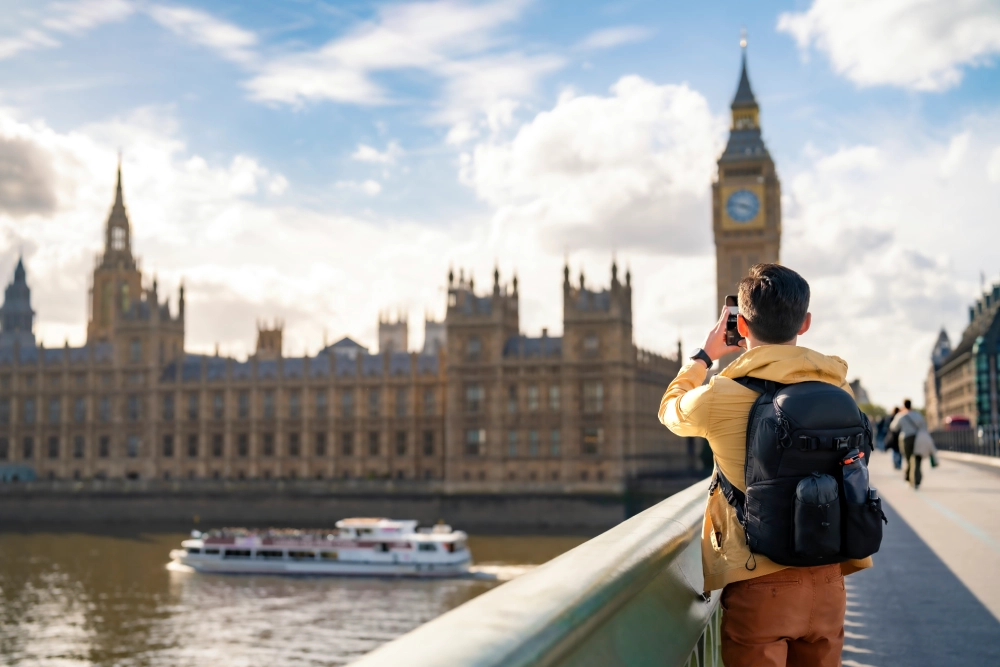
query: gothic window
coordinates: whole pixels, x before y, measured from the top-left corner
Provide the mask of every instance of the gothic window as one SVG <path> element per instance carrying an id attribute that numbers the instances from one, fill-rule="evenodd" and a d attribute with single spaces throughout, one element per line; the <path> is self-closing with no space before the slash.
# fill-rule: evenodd
<path id="1" fill-rule="evenodd" d="M 407 392 L 406 388 L 397 388 L 396 393 L 396 416 L 401 417 L 407 415 Z"/>
<path id="2" fill-rule="evenodd" d="M 213 418 L 217 420 L 223 420 L 225 411 L 224 406 L 224 394 L 221 392 L 215 392 L 213 395 Z"/>
<path id="3" fill-rule="evenodd" d="M 290 433 L 288 436 L 288 454 L 292 457 L 298 457 L 300 454 L 300 437 L 298 433 Z"/>
<path id="4" fill-rule="evenodd" d="M 51 424 L 58 424 L 60 420 L 61 403 L 59 398 L 50 398 L 48 405 L 48 422 Z"/>
<path id="5" fill-rule="evenodd" d="M 560 410 L 560 385 L 549 385 L 549 411 L 556 411 Z"/>
<path id="6" fill-rule="evenodd" d="M 272 419 L 275 415 L 275 407 L 274 402 L 275 394 L 274 390 L 264 390 L 263 397 L 263 417 L 266 419 Z"/>
<path id="7" fill-rule="evenodd" d="M 100 421 L 105 423 L 111 421 L 111 403 L 110 398 L 106 396 L 102 396 L 99 400 L 98 407 L 98 416 Z"/>
<path id="8" fill-rule="evenodd" d="M 323 389 L 317 389 L 314 394 L 315 410 L 315 416 L 318 418 L 322 418 L 326 416 L 327 410 L 327 392 Z"/>
<path id="9" fill-rule="evenodd" d="M 298 418 L 301 414 L 301 394 L 300 390 L 294 389 L 289 392 L 288 414 L 290 418 Z"/>
<path id="10" fill-rule="evenodd" d="M 593 356 L 598 353 L 599 341 L 596 334 L 589 334 L 584 338 L 583 347 L 584 355 Z"/>
<path id="11" fill-rule="evenodd" d="M 50 436 L 48 439 L 48 451 L 47 451 L 49 459 L 59 459 L 59 438 L 56 436 Z"/>
<path id="12" fill-rule="evenodd" d="M 481 340 L 477 337 L 472 337 L 468 339 L 466 349 L 468 359 L 478 359 L 481 354 Z"/>
<path id="13" fill-rule="evenodd" d="M 212 453 L 213 457 L 218 458 L 222 458 L 223 454 L 223 436 L 220 432 L 213 435 L 212 442 Z"/>
<path id="14" fill-rule="evenodd" d="M 74 402 L 73 414 L 73 418 L 76 423 L 83 423 L 86 419 L 86 399 L 83 397 L 77 397 Z"/>
<path id="15" fill-rule="evenodd" d="M 341 441 L 342 445 L 341 452 L 344 457 L 348 457 L 353 456 L 353 432 L 344 432 L 341 436 Z"/>
<path id="16" fill-rule="evenodd" d="M 188 458 L 197 458 L 198 454 L 198 434 L 189 434 L 187 441 L 187 454 Z"/>
<path id="17" fill-rule="evenodd" d="M 250 396 L 249 391 L 244 390 L 239 392 L 238 397 L 238 414 L 240 418 L 248 418 L 250 411 Z"/>
<path id="18" fill-rule="evenodd" d="M 550 456 L 554 457 L 558 457 L 560 453 L 561 437 L 560 429 L 552 429 L 550 432 Z"/>
<path id="19" fill-rule="evenodd" d="M 189 421 L 197 421 L 199 414 L 199 406 L 198 395 L 195 391 L 188 394 L 188 404 L 187 409 Z"/>
<path id="20" fill-rule="evenodd" d="M 465 441 L 465 456 L 481 457 L 485 455 L 486 437 L 486 433 L 485 429 L 467 429 Z"/>
<path id="21" fill-rule="evenodd" d="M 112 250 L 124 250 L 126 246 L 126 232 L 124 228 L 120 227 L 114 227 L 111 231 Z"/>
<path id="22" fill-rule="evenodd" d="M 100 436 L 99 441 L 98 456 L 101 458 L 108 458 L 110 450 L 110 436 Z"/>
<path id="23" fill-rule="evenodd" d="M 508 457 L 513 458 L 517 456 L 517 431 L 512 429 L 508 431 L 508 453 L 507 451 Z"/>
<path id="24" fill-rule="evenodd" d="M 507 411 L 512 414 L 518 411 L 518 394 L 516 385 L 510 385 L 508 388 L 508 394 Z"/>
<path id="25" fill-rule="evenodd" d="M 263 436 L 263 456 L 268 457 L 274 456 L 274 435 L 271 433 L 264 433 Z"/>
<path id="26" fill-rule="evenodd" d="M 142 353 L 142 345 L 140 339 L 131 339 L 129 347 L 129 356 L 130 362 L 136 363 L 141 361 Z"/>
<path id="27" fill-rule="evenodd" d="M 246 458 L 249 454 L 249 435 L 245 433 L 242 433 L 237 436 L 237 456 L 241 458 Z"/>
<path id="28" fill-rule="evenodd" d="M 26 398 L 24 401 L 24 422 L 27 424 L 34 424 L 36 419 L 35 404 L 35 400 L 32 398 Z"/>
<path id="29" fill-rule="evenodd" d="M 75 435 L 73 443 L 73 457 L 76 459 L 80 459 L 84 458 L 85 452 L 85 441 L 84 436 L 80 435 Z"/>
<path id="30" fill-rule="evenodd" d="M 539 390 L 537 385 L 529 385 L 527 389 L 527 408 L 529 412 L 536 412 L 539 408 Z"/>
<path id="31" fill-rule="evenodd" d="M 139 435 L 132 434 L 127 437 L 126 444 L 126 455 L 130 458 L 137 458 L 139 453 L 140 443 Z"/>
<path id="32" fill-rule="evenodd" d="M 378 416 L 380 412 L 380 390 L 376 388 L 369 390 L 368 396 L 368 408 L 369 416 Z"/>
<path id="33" fill-rule="evenodd" d="M 485 395 L 482 385 L 474 384 L 466 386 L 466 412 L 471 413 L 477 413 L 481 410 Z"/>
<path id="34" fill-rule="evenodd" d="M 397 431 L 396 436 L 396 456 L 405 456 L 407 452 L 407 435 L 406 431 Z"/>
<path id="35" fill-rule="evenodd" d="M 603 384 L 599 381 L 589 382 L 584 383 L 584 413 L 599 413 L 603 411 Z"/>
<path id="36" fill-rule="evenodd" d="M 434 432 L 429 430 L 423 432 L 423 456 L 434 456 Z"/>
<path id="37" fill-rule="evenodd" d="M 164 394 L 162 398 L 162 419 L 165 421 L 172 421 L 174 418 L 174 394 Z"/>
<path id="38" fill-rule="evenodd" d="M 22 460 L 30 460 L 34 458 L 33 438 L 31 436 L 23 437 L 22 446 Z"/>
<path id="39" fill-rule="evenodd" d="M 326 433 L 322 432 L 315 433 L 315 455 L 318 457 L 322 457 L 326 455 Z"/>
<path id="40" fill-rule="evenodd" d="M 9 457 L 9 442 L 8 438 L 4 437 L 0 437 L 0 460 L 7 460 Z"/>
<path id="41" fill-rule="evenodd" d="M 354 410 L 354 392 L 350 389 L 344 389 L 341 394 L 341 400 L 342 416 L 347 417 L 352 417 Z"/>
<path id="42" fill-rule="evenodd" d="M 166 434 L 163 436 L 162 449 L 163 457 L 168 458 L 173 457 L 174 451 L 174 439 L 172 434 Z"/>
<path id="43" fill-rule="evenodd" d="M 0 401 L 0 423 L 4 424 L 8 424 L 10 421 L 10 411 L 11 403 L 9 398 L 2 398 Z"/>
<path id="44" fill-rule="evenodd" d="M 126 406 L 127 418 L 130 421 L 139 421 L 141 415 L 139 395 L 131 394 L 127 396 Z"/>
<path id="45" fill-rule="evenodd" d="M 368 452 L 370 456 L 379 456 L 380 442 L 379 433 L 376 431 L 371 431 L 368 435 Z"/>
<path id="46" fill-rule="evenodd" d="M 434 389 L 425 389 L 423 393 L 423 410 L 425 415 L 431 415 L 435 414 L 435 393 Z"/>
<path id="47" fill-rule="evenodd" d="M 598 454 L 604 438 L 604 433 L 603 428 L 597 427 L 583 427 L 582 434 L 581 453 L 585 455 L 594 455 Z"/>
<path id="48" fill-rule="evenodd" d="M 529 430 L 528 437 L 528 452 L 529 456 L 536 457 L 539 455 L 539 434 L 537 430 Z"/>

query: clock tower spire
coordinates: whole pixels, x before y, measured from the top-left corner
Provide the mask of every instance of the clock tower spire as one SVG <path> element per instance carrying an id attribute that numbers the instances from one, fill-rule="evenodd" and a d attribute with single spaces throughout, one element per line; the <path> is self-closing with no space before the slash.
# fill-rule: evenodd
<path id="1" fill-rule="evenodd" d="M 781 225 L 780 186 L 774 164 L 761 136 L 759 107 L 750 84 L 747 61 L 747 42 L 744 30 L 740 43 L 742 52 L 740 76 L 736 92 L 731 104 L 731 129 L 726 147 L 718 162 L 718 176 L 712 186 L 713 224 L 717 264 L 717 304 L 715 315 L 720 311 L 727 295 L 736 293 L 738 283 L 752 265 L 762 262 L 779 262 Z"/>

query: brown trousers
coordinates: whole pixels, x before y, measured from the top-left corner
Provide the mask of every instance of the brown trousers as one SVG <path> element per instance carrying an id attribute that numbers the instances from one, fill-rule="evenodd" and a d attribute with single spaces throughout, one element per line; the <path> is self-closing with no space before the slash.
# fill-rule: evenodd
<path id="1" fill-rule="evenodd" d="M 846 605 L 846 593 L 840 565 L 835 564 L 806 568 L 790 568 L 757 578 L 726 585 L 722 597 L 722 658 L 726 667 L 838 667 L 841 663 Z"/>

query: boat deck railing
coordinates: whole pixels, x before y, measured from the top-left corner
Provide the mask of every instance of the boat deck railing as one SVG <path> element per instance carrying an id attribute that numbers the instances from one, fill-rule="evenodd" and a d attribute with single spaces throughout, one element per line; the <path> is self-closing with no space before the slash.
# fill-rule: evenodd
<path id="1" fill-rule="evenodd" d="M 719 616 L 717 595 L 703 596 L 700 535 L 706 499 L 707 480 L 694 485 L 549 562 L 458 607 L 363 657 L 352 667 L 440 667 L 598 666 L 602 667 L 691 666 L 721 665 L 719 650 Z"/>

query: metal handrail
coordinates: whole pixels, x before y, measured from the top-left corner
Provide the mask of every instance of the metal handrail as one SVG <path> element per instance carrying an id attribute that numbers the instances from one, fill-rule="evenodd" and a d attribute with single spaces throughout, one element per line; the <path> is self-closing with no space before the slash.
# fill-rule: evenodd
<path id="1" fill-rule="evenodd" d="M 707 482 L 700 482 L 549 562 L 478 597 L 361 658 L 353 667 L 440 667 L 505 667 L 598 665 L 640 667 L 720 664 L 718 644 L 718 595 L 703 596 L 700 532 L 705 509 Z"/>
<path id="2" fill-rule="evenodd" d="M 935 444 L 941 450 L 967 453 L 993 457 L 1000 457 L 1000 425 L 983 425 L 974 429 L 952 430 L 939 430 L 932 433 Z"/>

